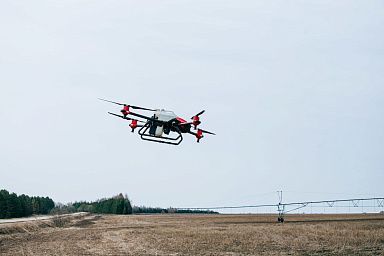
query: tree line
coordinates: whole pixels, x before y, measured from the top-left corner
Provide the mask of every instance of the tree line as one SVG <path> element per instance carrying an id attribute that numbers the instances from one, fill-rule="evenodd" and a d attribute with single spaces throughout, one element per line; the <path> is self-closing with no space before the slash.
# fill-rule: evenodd
<path id="1" fill-rule="evenodd" d="M 85 202 L 87 201 L 73 203 L 72 206 L 77 212 L 90 212 L 94 213 L 117 214 L 132 214 L 132 207 L 127 195 L 123 196 L 120 192 L 120 194 L 111 198 L 103 199 L 98 200 L 94 202 Z"/>
<path id="2" fill-rule="evenodd" d="M 111 198 L 105 198 L 92 202 L 83 201 L 65 204 L 57 203 L 55 208 L 50 212 L 53 214 L 61 214 L 79 212 L 103 213 L 110 214 L 132 214 L 132 208 L 131 203 L 126 194 L 124 197 L 121 193 Z"/>
<path id="3" fill-rule="evenodd" d="M 120 194 L 111 198 L 103 199 L 98 200 L 94 202 L 88 202 L 84 201 L 72 203 L 65 205 L 59 203 L 52 211 L 52 213 L 61 213 L 88 212 L 95 213 L 118 214 L 151 214 L 168 213 L 203 214 L 217 214 L 218 212 L 207 210 L 198 210 L 184 209 L 182 210 L 170 207 L 168 208 L 153 207 L 139 206 L 132 206 L 130 201 L 126 194 L 124 197 L 120 192 Z"/>
<path id="4" fill-rule="evenodd" d="M 164 213 L 176 213 L 195 214 L 217 214 L 218 212 L 213 211 L 209 210 L 205 210 L 185 209 L 178 209 L 170 207 L 170 208 L 151 207 L 141 206 L 134 206 L 133 209 L 133 213 L 136 214 L 145 214 Z"/>
<path id="5" fill-rule="evenodd" d="M 2 189 L 4 190 L 0 190 L 0 218 L 9 218 L 26 217 L 30 216 L 34 214 L 47 214 L 55 207 L 55 203 L 51 198 L 47 197 L 43 197 L 33 196 L 32 197 L 23 194 L 18 196 L 18 195 L 14 193 L 10 193 L 6 190 Z"/>
<path id="6" fill-rule="evenodd" d="M 56 203 L 49 197 L 28 196 L 23 194 L 18 196 L 14 193 L 10 193 L 6 190 L 0 190 L 0 218 L 8 218 L 27 217 L 36 214 L 59 214 L 79 212 L 86 212 L 106 214 L 144 214 L 167 213 L 190 213 L 213 214 L 218 212 L 201 210 L 179 210 L 171 207 L 169 208 L 152 207 L 140 206 L 132 206 L 126 194 L 124 197 L 121 193 L 111 198 L 105 198 L 90 202 L 84 201 L 66 204 Z"/>

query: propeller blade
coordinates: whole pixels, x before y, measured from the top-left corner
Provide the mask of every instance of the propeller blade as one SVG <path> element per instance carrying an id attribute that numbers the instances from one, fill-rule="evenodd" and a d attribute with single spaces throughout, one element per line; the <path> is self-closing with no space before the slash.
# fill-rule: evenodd
<path id="1" fill-rule="evenodd" d="M 118 105 L 120 105 L 125 106 L 126 104 L 116 102 L 104 99 L 100 98 L 97 99 L 104 101 Z"/>
<path id="2" fill-rule="evenodd" d="M 191 118 L 192 120 L 195 116 L 199 116 L 205 112 L 205 110 L 202 110 L 202 111 L 195 115 Z"/>
<path id="3" fill-rule="evenodd" d="M 132 105 L 128 105 L 133 109 L 145 110 L 150 111 L 157 111 L 155 109 L 151 109 L 137 106 Z"/>
<path id="4" fill-rule="evenodd" d="M 215 133 L 211 132 L 201 129 L 198 129 L 204 133 L 210 134 L 213 135 L 217 135 Z"/>
<path id="5" fill-rule="evenodd" d="M 137 109 L 151 111 L 156 111 L 155 109 L 151 109 L 137 106 L 131 105 L 126 104 L 112 101 L 100 98 L 97 99 L 104 101 L 118 105 L 124 106 L 128 106 L 133 109 Z"/>
<path id="6" fill-rule="evenodd" d="M 124 117 L 124 116 L 109 112 L 107 113 L 121 118 L 127 120 L 137 120 L 139 122 L 144 123 L 146 123 L 140 120 L 134 119 L 128 117 Z"/>

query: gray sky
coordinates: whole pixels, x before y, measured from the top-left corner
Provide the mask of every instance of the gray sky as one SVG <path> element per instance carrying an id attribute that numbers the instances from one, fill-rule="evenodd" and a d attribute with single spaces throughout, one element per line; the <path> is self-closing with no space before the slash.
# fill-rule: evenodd
<path id="1" fill-rule="evenodd" d="M 384 1 L 269 1 L 178 0 L 172 1 L 104 1 L 100 0 L 52 1 L 26 1 L 4 0 L 0 5 L 0 187 L 20 194 L 47 195 L 58 201 L 91 200 L 126 192 L 136 205 L 169 206 L 204 206 L 252 203 L 274 203 L 277 199 L 276 190 L 285 190 L 285 201 L 345 198 L 356 196 L 383 196 L 384 164 Z M 216 132 L 217 136 L 206 136 L 198 145 L 192 136 L 187 136 L 179 147 L 141 141 L 138 136 L 131 133 L 127 123 L 107 115 L 107 111 L 119 111 L 118 107 L 97 100 L 98 97 L 149 107 L 170 109 L 185 119 L 205 108 L 201 127 Z"/>

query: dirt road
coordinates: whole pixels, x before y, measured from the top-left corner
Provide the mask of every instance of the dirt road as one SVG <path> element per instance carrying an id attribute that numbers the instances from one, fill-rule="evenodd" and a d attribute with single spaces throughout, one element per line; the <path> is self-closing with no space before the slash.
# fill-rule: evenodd
<path id="1" fill-rule="evenodd" d="M 0 219 L 0 224 L 11 223 L 24 222 L 37 221 L 48 220 L 53 218 L 56 216 L 46 215 L 42 215 L 40 216 L 35 216 L 23 218 L 2 219 Z M 63 217 L 70 216 L 74 216 L 74 217 L 82 215 L 87 215 L 87 213 L 83 212 L 77 212 L 79 213 L 66 214 L 62 215 Z"/>
<path id="2" fill-rule="evenodd" d="M 168 215 L 133 215 L 129 216 L 101 215 L 78 216 L 65 220 L 58 218 L 50 220 L 19 223 L 0 224 L 0 255 L 178 255 L 319 255 L 384 255 L 384 215 L 291 215 L 286 217 L 287 222 L 283 224 L 276 223 L 276 216 L 268 215 Z"/>

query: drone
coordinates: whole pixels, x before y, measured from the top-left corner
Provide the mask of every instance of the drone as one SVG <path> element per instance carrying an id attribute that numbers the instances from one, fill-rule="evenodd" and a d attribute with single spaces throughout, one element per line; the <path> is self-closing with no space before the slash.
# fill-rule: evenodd
<path id="1" fill-rule="evenodd" d="M 198 143 L 204 136 L 203 134 L 217 135 L 214 133 L 198 128 L 201 123 L 200 116 L 206 111 L 204 110 L 191 117 L 191 121 L 189 122 L 184 119 L 177 116 L 174 112 L 162 109 L 153 109 L 136 106 L 112 101 L 100 98 L 97 98 L 100 100 L 122 106 L 121 115 L 110 112 L 108 114 L 121 118 L 130 122 L 129 126 L 132 132 L 134 132 L 136 128 L 140 128 L 138 132 L 142 140 L 173 145 L 179 145 L 183 140 L 183 134 L 193 134 L 197 139 Z M 154 113 L 150 116 L 146 116 L 146 115 L 133 112 L 132 110 L 138 110 L 152 112 Z"/>

